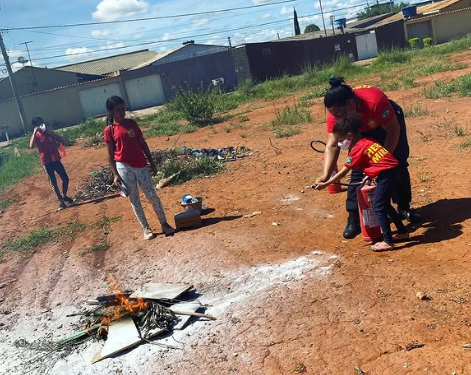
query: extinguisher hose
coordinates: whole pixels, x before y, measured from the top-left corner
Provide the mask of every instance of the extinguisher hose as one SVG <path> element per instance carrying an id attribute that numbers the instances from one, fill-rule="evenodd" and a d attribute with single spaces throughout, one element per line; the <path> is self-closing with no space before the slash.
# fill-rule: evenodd
<path id="1" fill-rule="evenodd" d="M 315 139 L 317 140 L 313 140 L 310 144 L 310 146 L 315 152 L 320 153 L 325 153 L 325 150 L 326 144 L 324 141 Z M 333 184 L 345 187 L 356 186 L 362 185 L 362 182 L 352 183 L 342 183 L 338 182 Z M 316 185 L 312 185 L 306 188 L 310 188 L 315 189 Z M 320 146 L 318 145 L 323 145 L 324 149 L 317 148 Z"/>

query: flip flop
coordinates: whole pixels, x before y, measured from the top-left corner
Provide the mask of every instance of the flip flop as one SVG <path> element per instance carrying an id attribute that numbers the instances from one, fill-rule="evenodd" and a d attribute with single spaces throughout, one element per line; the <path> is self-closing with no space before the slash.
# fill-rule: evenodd
<path id="1" fill-rule="evenodd" d="M 383 241 L 384 242 L 379 242 L 371 246 L 372 251 L 377 252 L 387 251 L 394 250 L 394 244 L 389 244 Z"/>

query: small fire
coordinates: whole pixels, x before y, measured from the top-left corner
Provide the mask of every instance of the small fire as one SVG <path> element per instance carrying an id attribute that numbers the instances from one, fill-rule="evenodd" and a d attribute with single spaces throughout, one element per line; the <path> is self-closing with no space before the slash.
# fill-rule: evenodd
<path id="1" fill-rule="evenodd" d="M 123 310 L 128 313 L 132 314 L 136 314 L 148 308 L 148 303 L 141 298 L 139 298 L 134 301 L 127 298 L 123 293 L 123 288 L 111 275 L 107 275 L 107 280 L 109 284 L 111 289 L 115 295 L 118 301 L 118 305 L 115 309 L 113 316 L 102 317 L 101 326 L 109 326 L 112 321 L 117 320 L 122 316 Z"/>

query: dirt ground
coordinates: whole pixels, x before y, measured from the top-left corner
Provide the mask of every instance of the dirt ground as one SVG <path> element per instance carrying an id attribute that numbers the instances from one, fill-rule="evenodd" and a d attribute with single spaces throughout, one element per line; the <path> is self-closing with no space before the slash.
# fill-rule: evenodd
<path id="1" fill-rule="evenodd" d="M 109 250 L 83 255 L 83 251 L 97 243 L 100 232 L 89 230 L 70 243 L 48 245 L 31 252 L 10 255 L 0 260 L 0 284 L 13 278 L 18 280 L 0 290 L 1 374 L 22 374 L 19 352 L 12 344 L 17 338 L 38 339 L 52 331 L 57 339 L 72 333 L 76 318 L 65 317 L 79 308 L 85 300 L 109 292 L 106 275 L 111 274 L 128 289 L 134 289 L 146 282 L 186 282 L 194 285 L 202 302 L 210 304 L 207 313 L 217 316 L 216 322 L 194 321 L 187 329 L 168 338 L 166 342 L 183 350 L 169 350 L 147 344 L 118 357 L 92 365 L 90 360 L 103 343 L 92 342 L 60 360 L 50 374 L 294 374 L 304 371 L 308 374 L 357 374 L 353 367 L 358 366 L 367 374 L 471 374 L 471 351 L 461 346 L 471 341 L 471 292 L 469 286 L 471 241 L 470 154 L 455 147 L 466 139 L 453 133 L 456 124 L 471 131 L 471 98 L 429 100 L 423 99 L 423 87 L 387 94 L 406 109 L 418 105 L 431 111 L 430 115 L 406 119 L 411 147 L 410 170 L 413 183 L 413 203 L 425 219 L 420 226 L 409 225 L 412 239 L 393 252 L 373 253 L 361 238 L 345 242 L 341 235 L 346 222 L 345 193 L 335 195 L 303 189 L 321 172 L 322 159 L 308 147 L 311 139 L 325 139 L 325 113 L 318 99 L 312 108 L 313 122 L 305 125 L 301 134 L 285 139 L 274 139 L 268 124 L 277 109 L 298 99 L 300 94 L 270 103 L 254 103 L 238 108 L 237 112 L 250 110 L 247 128 L 225 133 L 228 122 L 187 135 L 149 139 L 150 149 L 164 149 L 172 146 L 215 147 L 244 145 L 259 152 L 248 158 L 227 164 L 227 171 L 213 178 L 195 180 L 180 186 L 164 188 L 160 193 L 169 218 L 180 211 L 179 201 L 184 193 L 200 196 L 216 211 L 204 218 L 203 228 L 145 242 L 128 201 L 119 197 L 81 205 L 56 213 L 56 203 L 45 176 L 41 173 L 25 180 L 6 195 L 19 200 L 4 212 L 0 220 L 0 243 L 40 226 L 60 227 L 76 219 L 87 224 L 104 216 L 122 216 L 121 221 L 111 224 L 108 239 L 112 245 Z M 106 163 L 105 148 L 85 149 L 75 145 L 63 161 L 70 175 L 72 189 L 84 176 Z M 157 219 L 144 199 L 146 212 L 154 229 L 158 229 Z M 432 300 L 421 301 L 415 296 L 418 291 L 427 291 Z M 416 341 L 426 346 L 408 351 L 406 346 Z M 468 52 L 455 61 L 471 63 Z M 262 210 L 261 215 L 249 219 L 241 216 Z M 469 71 L 465 70 L 446 73 L 447 78 Z M 444 73 L 424 80 L 442 79 Z M 280 152 L 270 146 L 269 137 Z"/>

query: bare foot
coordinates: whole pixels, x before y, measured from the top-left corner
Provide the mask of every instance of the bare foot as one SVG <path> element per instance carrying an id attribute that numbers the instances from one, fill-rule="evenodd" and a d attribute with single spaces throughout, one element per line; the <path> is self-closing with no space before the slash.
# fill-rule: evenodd
<path id="1" fill-rule="evenodd" d="M 162 230 L 164 233 L 166 237 L 173 236 L 175 233 L 175 229 L 167 223 L 163 223 L 165 224 L 162 224 Z"/>

